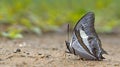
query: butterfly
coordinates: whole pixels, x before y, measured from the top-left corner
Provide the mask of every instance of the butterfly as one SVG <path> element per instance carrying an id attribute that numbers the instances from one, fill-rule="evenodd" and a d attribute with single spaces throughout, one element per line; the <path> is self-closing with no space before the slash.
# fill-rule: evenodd
<path id="1" fill-rule="evenodd" d="M 65 41 L 67 49 L 68 49 L 68 53 L 69 53 L 80 56 L 81 59 L 92 60 L 101 60 L 106 59 L 101 55 L 106 54 L 108 53 L 102 48 L 101 42 L 95 30 L 94 25 L 95 16 L 93 12 L 89 12 L 86 14 L 78 21 L 73 30 L 72 37 L 71 41 L 69 42 L 70 41 Z"/>

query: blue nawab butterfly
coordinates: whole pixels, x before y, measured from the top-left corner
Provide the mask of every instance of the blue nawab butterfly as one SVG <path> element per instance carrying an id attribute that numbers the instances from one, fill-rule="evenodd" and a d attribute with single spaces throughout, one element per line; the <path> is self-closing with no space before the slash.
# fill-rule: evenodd
<path id="1" fill-rule="evenodd" d="M 102 48 L 101 42 L 96 32 L 94 27 L 94 23 L 95 17 L 93 12 L 89 12 L 86 14 L 78 21 L 73 30 L 72 38 L 70 42 L 68 41 L 64 41 L 66 42 L 67 50 L 68 48 L 68 53 L 69 53 L 80 56 L 81 59 L 92 60 L 101 60 L 106 59 L 101 55 L 106 54 L 108 53 Z"/>

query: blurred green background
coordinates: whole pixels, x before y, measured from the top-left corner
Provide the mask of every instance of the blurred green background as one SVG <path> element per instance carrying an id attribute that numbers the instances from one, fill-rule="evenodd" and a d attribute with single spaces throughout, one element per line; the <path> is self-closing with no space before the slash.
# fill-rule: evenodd
<path id="1" fill-rule="evenodd" d="M 95 22 L 95 27 L 98 33 L 110 33 L 117 29 L 119 29 L 118 28 L 120 24 L 120 5 L 119 7 L 120 0 L 83 0 L 0 0 L 0 35 L 6 37 L 14 39 L 15 38 L 21 38 L 25 32 L 28 33 L 28 32 L 33 33 L 37 35 L 39 35 L 43 33 L 52 32 L 60 30 L 60 29 L 62 30 L 65 28 L 61 28 L 68 23 L 72 26 L 70 27 L 73 28 L 73 27 L 78 20 L 87 12 L 91 11 L 95 13 L 96 17 Z"/>

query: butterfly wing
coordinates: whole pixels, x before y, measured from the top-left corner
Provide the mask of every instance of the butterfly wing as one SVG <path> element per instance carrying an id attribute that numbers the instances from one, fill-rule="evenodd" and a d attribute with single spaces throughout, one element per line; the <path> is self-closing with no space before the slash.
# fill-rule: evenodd
<path id="1" fill-rule="evenodd" d="M 90 49 L 89 45 L 84 45 L 87 43 L 85 42 L 84 42 L 82 37 L 81 36 L 80 31 L 82 30 L 82 26 L 83 22 L 82 24 L 81 21 L 84 22 L 83 19 L 89 16 L 85 16 L 80 20 L 79 20 L 74 29 L 73 35 L 72 36 L 72 40 L 70 44 L 69 43 L 69 47 L 68 45 L 67 47 L 70 53 L 72 53 L 76 55 L 80 55 L 82 58 L 89 59 L 96 59 L 92 53 L 91 48 Z M 84 32 L 83 32 L 84 34 L 86 33 Z M 83 34 L 82 33 L 82 35 L 83 35 Z"/>
<path id="2" fill-rule="evenodd" d="M 103 50 L 101 46 L 101 42 L 94 28 L 94 18 L 95 20 L 94 13 L 93 12 L 89 12 L 81 18 L 76 25 L 75 24 L 74 31 L 72 41 L 72 47 L 73 47 L 77 46 L 78 47 L 78 45 L 79 43 L 79 47 L 80 49 L 80 45 L 89 55 L 89 56 L 93 56 L 97 58 L 99 61 L 102 57 L 103 59 L 101 52 L 102 54 Z M 77 42 L 75 42 L 77 39 L 78 43 Z M 77 48 L 74 50 L 78 49 L 78 48 Z M 79 52 L 81 50 L 77 51 Z M 74 44 L 75 43 L 77 44 Z"/>
<path id="3" fill-rule="evenodd" d="M 108 52 L 104 51 L 101 45 L 101 42 L 97 34 L 96 33 L 95 29 L 94 28 L 94 18 L 95 20 L 94 15 L 94 13 L 93 12 L 89 12 L 81 18 L 75 26 L 74 29 L 71 42 L 66 41 L 66 45 L 68 50 L 69 50 L 69 53 L 73 53 L 73 54 L 81 56 L 81 58 L 89 59 L 93 59 L 100 60 L 105 58 L 101 55 L 107 53 Z"/>
<path id="4" fill-rule="evenodd" d="M 92 55 L 92 52 L 87 39 L 88 39 L 88 37 L 94 34 L 95 34 L 94 31 L 95 33 L 94 26 L 94 13 L 90 12 L 89 12 L 81 18 L 75 26 L 74 29 L 75 34 L 78 40 L 81 45 L 88 53 Z M 93 31 L 93 34 L 92 33 Z"/>
<path id="5" fill-rule="evenodd" d="M 70 45 L 71 52 L 75 55 L 79 55 L 81 58 L 90 59 L 97 59 L 95 57 L 85 50 L 83 46 L 80 45 L 83 44 L 79 42 L 77 36 L 76 37 L 75 32 L 73 32 L 72 41 L 72 43 Z"/>
<path id="6" fill-rule="evenodd" d="M 80 30 L 80 29 L 84 30 L 87 35 L 89 36 L 93 35 L 97 36 L 94 28 L 94 18 L 95 20 L 94 13 L 93 12 L 89 12 L 81 18 L 76 25 L 75 24 L 74 30 Z"/>

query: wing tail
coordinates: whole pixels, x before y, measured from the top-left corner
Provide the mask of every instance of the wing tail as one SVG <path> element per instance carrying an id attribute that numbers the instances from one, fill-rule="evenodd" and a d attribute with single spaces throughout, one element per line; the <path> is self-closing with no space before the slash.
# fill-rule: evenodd
<path id="1" fill-rule="evenodd" d="M 102 49 L 102 54 L 108 54 L 103 48 Z"/>

